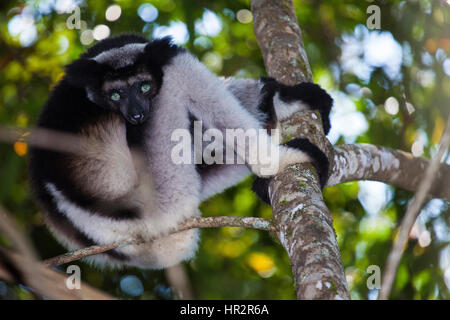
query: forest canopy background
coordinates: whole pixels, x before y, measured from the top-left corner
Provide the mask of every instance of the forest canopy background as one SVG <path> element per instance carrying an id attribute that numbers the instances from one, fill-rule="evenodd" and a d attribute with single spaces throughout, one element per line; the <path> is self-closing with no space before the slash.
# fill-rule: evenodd
<path id="1" fill-rule="evenodd" d="M 371 143 L 411 152 L 416 156 L 432 157 L 450 111 L 448 103 L 450 96 L 450 13 L 448 1 L 316 1 L 299 0 L 294 2 L 315 81 L 328 90 L 336 102 L 331 118 L 332 129 L 328 137 L 332 143 Z M 105 36 L 128 32 L 136 32 L 150 38 L 171 35 L 178 44 L 185 46 L 218 75 L 255 78 L 266 75 L 259 47 L 254 36 L 249 1 L 227 0 L 204 1 L 198 0 L 110 1 L 46 0 L 13 1 L 1 0 L 0 10 L 0 124 L 31 128 L 51 89 L 63 74 L 63 66 L 75 59 L 89 46 Z M 186 265 L 196 299 L 295 299 L 289 261 L 283 248 L 265 232 L 237 228 L 203 229 L 201 245 L 197 257 Z M 351 182 L 324 189 L 326 204 L 333 214 L 335 228 L 352 299 L 376 298 L 376 291 L 367 289 L 367 266 L 375 265 L 383 267 L 412 193 L 377 182 Z M 425 206 L 416 222 L 400 267 L 391 297 L 399 299 L 450 299 L 450 219 L 448 202 L 434 198 Z M 12 145 L 0 144 L 0 203 L 13 213 L 15 220 L 30 238 L 43 259 L 65 252 L 48 231 L 30 193 L 26 169 L 27 145 L 19 141 Z M 168 284 L 163 272 L 129 269 L 118 272 L 100 271 L 78 261 L 82 269 L 82 280 L 116 297 L 143 299 L 155 298 L 172 299 L 177 295 Z M 231 215 L 270 218 L 271 208 L 262 204 L 250 190 L 252 178 L 205 202 L 201 208 L 205 216 Z M 0 280 L 0 298 L 33 299 L 33 295 L 23 286 L 8 285 Z M 369 30 L 365 24 L 369 16 L 366 11 L 371 4 L 381 8 L 381 30 Z M 69 28 L 67 22 L 75 7 L 79 5 L 82 22 L 74 29 Z"/>

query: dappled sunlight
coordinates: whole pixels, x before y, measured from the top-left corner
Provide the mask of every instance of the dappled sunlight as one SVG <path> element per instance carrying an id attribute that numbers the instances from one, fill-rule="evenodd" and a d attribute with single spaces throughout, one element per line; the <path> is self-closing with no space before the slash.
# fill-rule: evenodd
<path id="1" fill-rule="evenodd" d="M 338 139 L 342 136 L 347 144 L 354 142 L 357 137 L 367 130 L 368 124 L 366 119 L 363 113 L 357 111 L 355 103 L 346 95 L 341 92 L 331 92 L 331 96 L 333 97 L 335 106 L 340 106 L 333 109 L 330 116 L 332 126 L 328 137 L 331 143 L 336 143 Z"/>
<path id="2" fill-rule="evenodd" d="M 399 43 L 395 40 L 390 32 L 370 31 L 364 26 L 360 25 L 355 28 L 354 34 L 343 35 L 341 63 L 344 71 L 353 73 L 363 80 L 368 81 L 374 68 L 382 68 L 389 78 L 396 81 L 401 80 L 400 67 L 402 63 L 402 48 Z"/>
<path id="3" fill-rule="evenodd" d="M 183 22 L 179 21 L 171 21 L 169 25 L 170 26 L 162 26 L 156 27 L 153 33 L 154 38 L 159 38 L 167 36 L 171 36 L 173 39 L 174 43 L 179 44 L 185 44 L 189 39 L 189 34 L 185 24 Z"/>
<path id="4" fill-rule="evenodd" d="M 65 252 L 44 225 L 43 214 L 35 204 L 26 169 L 31 148 L 25 138 L 31 131 L 50 92 L 65 76 L 65 67 L 98 41 L 127 32 L 139 34 L 149 39 L 170 36 L 176 44 L 184 46 L 216 75 L 255 79 L 269 75 L 253 30 L 256 17 L 250 10 L 249 1 L 211 1 L 195 2 L 183 0 L 132 1 L 36 0 L 13 1 L 2 1 L 0 37 L 2 48 L 0 58 L 0 125 L 17 127 L 22 131 L 8 143 L 0 143 L 0 204 L 12 212 L 17 223 L 29 236 L 39 255 L 45 259 Z M 334 101 L 328 138 L 332 144 L 366 143 L 384 146 L 410 153 L 415 157 L 429 158 L 435 155 L 448 116 L 450 96 L 450 67 L 449 8 L 445 2 L 432 0 L 387 2 L 381 7 L 381 29 L 368 30 L 366 8 L 376 2 L 350 0 L 346 2 L 294 0 L 297 15 L 314 80 L 330 93 Z M 202 228 L 198 254 L 184 265 L 197 299 L 294 299 L 295 295 L 290 262 L 285 250 L 268 232 L 242 228 Z M 325 188 L 323 196 L 332 216 L 351 297 L 355 299 L 377 299 L 379 291 L 366 286 L 368 266 L 377 265 L 384 271 L 385 262 L 414 193 L 376 181 L 356 181 Z M 450 235 L 449 202 L 442 199 L 430 199 L 422 208 L 411 232 L 398 270 L 391 297 L 395 299 L 450 299 Z M 135 268 L 100 271 L 80 261 L 84 282 L 122 299 L 172 299 L 177 298 L 163 271 L 152 271 Z M 213 217 L 226 216 L 272 218 L 272 208 L 261 202 L 251 190 L 254 175 L 241 183 L 203 202 L 200 207 L 203 216 Z M 11 285 L 0 279 L 0 299 L 36 299 L 27 287 Z M 441 160 L 450 165 L 449 152 Z M 0 235 L 0 247 L 6 243 Z M 287 61 L 298 66 L 298 60 Z"/>

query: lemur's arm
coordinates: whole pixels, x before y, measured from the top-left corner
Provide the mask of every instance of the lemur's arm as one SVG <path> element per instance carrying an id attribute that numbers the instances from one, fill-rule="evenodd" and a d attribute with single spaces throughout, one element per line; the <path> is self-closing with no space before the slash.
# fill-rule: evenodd
<path id="1" fill-rule="evenodd" d="M 286 166 L 295 163 L 311 162 L 312 158 L 303 151 L 279 145 L 273 142 L 271 138 L 263 128 L 265 124 L 245 109 L 239 101 L 223 84 L 218 77 L 214 75 L 192 55 L 185 53 L 175 57 L 165 69 L 164 82 L 168 85 L 184 89 L 179 91 L 183 96 L 182 101 L 186 101 L 188 112 L 198 119 L 202 120 L 204 127 L 217 129 L 222 132 L 227 147 L 232 147 L 239 158 L 244 161 L 257 176 L 273 176 Z M 243 138 L 227 139 L 227 129 L 240 129 L 240 133 L 248 132 L 253 130 L 254 135 L 250 134 Z"/>

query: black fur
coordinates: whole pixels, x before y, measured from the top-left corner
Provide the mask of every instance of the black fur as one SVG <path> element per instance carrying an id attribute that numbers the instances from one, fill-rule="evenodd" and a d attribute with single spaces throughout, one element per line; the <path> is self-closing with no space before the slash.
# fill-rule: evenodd
<path id="1" fill-rule="evenodd" d="M 97 90 L 104 79 L 117 75 L 126 75 L 143 66 L 155 79 L 159 90 L 162 83 L 162 69 L 175 55 L 184 50 L 172 44 L 169 38 L 158 39 L 150 42 L 144 38 L 133 35 L 124 35 L 99 42 L 66 68 L 66 74 L 62 81 L 56 85 L 41 113 L 37 122 L 38 127 L 75 134 L 79 134 L 82 129 L 99 121 L 100 118 L 114 111 L 93 102 L 87 97 L 86 86 Z M 72 202 L 84 209 L 89 210 L 103 216 L 119 220 L 140 218 L 140 212 L 135 208 L 105 203 L 77 187 L 68 171 L 69 154 L 33 147 L 30 149 L 29 168 L 32 188 L 49 219 L 58 229 L 81 246 L 88 246 L 96 244 L 73 224 L 63 213 L 59 211 L 44 184 L 52 183 Z M 133 65 L 117 70 L 89 59 L 106 50 L 137 42 L 147 44 L 143 53 L 139 56 Z M 130 126 L 127 122 L 127 141 L 130 147 L 142 145 L 143 132 L 141 126 Z M 107 254 L 119 260 L 125 260 L 126 256 L 110 250 Z"/>
<path id="2" fill-rule="evenodd" d="M 268 120 L 266 124 L 266 129 L 272 129 L 276 128 L 277 120 L 276 114 L 273 101 L 275 95 L 279 89 L 279 83 L 275 79 L 271 78 L 261 78 L 260 81 L 264 84 L 261 90 L 261 94 L 262 98 L 260 102 L 258 107 L 261 111 L 267 115 Z"/>
<path id="3" fill-rule="evenodd" d="M 162 82 L 162 67 L 170 62 L 171 59 L 185 49 L 174 45 L 170 37 L 163 38 L 154 40 L 150 42 L 142 37 L 134 35 L 123 35 L 106 39 L 96 44 L 85 53 L 81 55 L 79 59 L 66 66 L 66 77 L 69 83 L 74 86 L 83 87 L 89 86 L 97 90 L 99 86 L 106 79 L 114 77 L 115 78 L 127 77 L 130 73 L 135 73 L 138 67 L 145 66 L 147 70 L 155 78 L 159 92 Z M 115 70 L 115 69 L 107 65 L 98 63 L 90 59 L 107 50 L 118 48 L 130 43 L 147 43 L 143 53 L 137 59 L 133 65 Z"/>
<path id="4" fill-rule="evenodd" d="M 274 79 L 269 77 L 259 79 L 264 84 L 261 92 L 262 98 L 259 105 L 259 109 L 266 114 L 268 119 L 266 125 L 267 129 L 275 128 L 277 121 L 275 109 L 273 101 L 275 94 L 279 93 L 280 99 L 285 102 L 301 101 L 308 104 L 312 110 L 318 110 L 321 114 L 324 133 L 328 134 L 330 127 L 329 114 L 332 107 L 333 101 L 326 91 L 319 86 L 313 83 L 306 82 L 291 86 L 282 84 Z M 328 178 L 328 170 L 329 162 L 325 154 L 316 146 L 307 139 L 293 139 L 284 145 L 301 150 L 311 156 L 314 160 L 313 164 L 317 170 L 321 187 L 324 187 Z M 254 181 L 252 189 L 261 199 L 265 203 L 270 204 L 268 189 L 271 178 L 263 178 L 257 177 Z"/>
<path id="5" fill-rule="evenodd" d="M 134 219 L 139 217 L 139 212 L 130 213 L 132 208 L 114 208 L 102 206 L 100 200 L 90 195 L 84 193 L 81 189 L 76 187 L 67 169 L 70 155 L 44 149 L 34 148 L 30 148 L 30 156 L 29 167 L 32 185 L 36 192 L 45 188 L 44 183 L 51 182 L 68 197 L 71 201 L 76 203 L 86 210 L 94 210 L 102 215 L 119 220 L 124 219 Z M 84 89 L 70 86 L 64 79 L 55 89 L 44 108 L 37 122 L 37 126 L 44 128 L 75 134 L 79 133 L 82 129 L 88 125 L 96 122 L 101 117 L 107 114 L 108 111 L 91 102 L 86 96 Z M 123 214 L 125 211 L 127 215 Z"/>
<path id="6" fill-rule="evenodd" d="M 300 150 L 304 152 L 313 158 L 313 164 L 317 171 L 321 188 L 324 188 L 328 179 L 329 171 L 329 162 L 326 156 L 316 145 L 312 143 L 307 139 L 298 138 L 290 141 L 284 144 L 283 145 Z M 263 178 L 257 177 L 253 183 L 252 189 L 260 198 L 264 203 L 270 204 L 270 200 L 268 192 L 269 183 L 271 178 Z"/>
<path id="7" fill-rule="evenodd" d="M 265 203 L 271 206 L 271 202 L 268 191 L 271 178 L 266 178 L 256 177 L 252 185 L 252 191 Z"/>
<path id="8" fill-rule="evenodd" d="M 260 105 L 260 110 L 268 114 L 271 126 L 275 117 L 275 113 L 273 103 L 273 98 L 275 93 L 279 92 L 280 97 L 284 102 L 301 101 L 307 103 L 312 110 L 318 110 L 321 115 L 324 131 L 327 135 L 331 127 L 329 119 L 329 114 L 331 110 L 333 102 L 332 98 L 328 94 L 327 92 L 318 85 L 310 82 L 305 82 L 292 86 L 282 84 L 272 78 L 261 78 L 261 80 L 264 84 L 263 89 L 264 97 Z"/>
<path id="9" fill-rule="evenodd" d="M 126 123 L 126 127 L 127 143 L 130 148 L 138 149 L 139 151 L 144 144 L 144 137 L 145 123 L 138 125 L 133 125 L 127 122 Z"/>
<path id="10" fill-rule="evenodd" d="M 81 87 L 89 86 L 96 87 L 102 82 L 102 78 L 98 75 L 105 75 L 114 71 L 111 67 L 100 64 L 91 59 L 103 52 L 114 48 L 118 48 L 130 43 L 145 43 L 149 41 L 144 38 L 136 35 L 126 34 L 106 39 L 97 43 L 91 47 L 76 60 L 70 64 L 66 66 L 66 77 L 71 85 Z"/>
<path id="11" fill-rule="evenodd" d="M 280 83 L 280 98 L 284 101 L 289 102 L 297 100 L 301 100 L 305 102 L 314 110 L 318 110 L 322 116 L 323 127 L 325 134 L 329 134 L 328 133 L 331 127 L 329 119 L 329 114 L 332 107 L 333 101 L 326 91 L 319 86 L 313 83 L 308 82 L 304 82 L 293 86 L 287 86 Z"/>
<path id="12" fill-rule="evenodd" d="M 71 85 L 78 87 L 83 87 L 87 86 L 97 88 L 100 86 L 102 78 L 97 76 L 100 75 L 107 74 L 110 68 L 104 65 L 99 64 L 93 60 L 87 59 L 79 59 L 66 66 L 66 77 Z"/>

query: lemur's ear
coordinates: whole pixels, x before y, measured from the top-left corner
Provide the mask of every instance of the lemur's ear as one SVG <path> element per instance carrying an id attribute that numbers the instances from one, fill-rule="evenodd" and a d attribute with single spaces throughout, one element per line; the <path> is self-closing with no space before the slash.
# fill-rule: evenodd
<path id="1" fill-rule="evenodd" d="M 80 87 L 84 87 L 89 86 L 94 87 L 99 84 L 103 75 L 105 71 L 103 66 L 92 59 L 86 58 L 83 58 L 76 60 L 67 66 L 66 67 L 66 77 L 70 84 L 74 86 Z"/>
<path id="2" fill-rule="evenodd" d="M 161 66 L 165 64 L 169 59 L 177 54 L 181 48 L 174 44 L 172 38 L 170 36 L 159 39 L 155 39 L 147 44 L 144 50 L 145 57 L 146 57 L 148 62 L 154 65 Z"/>

